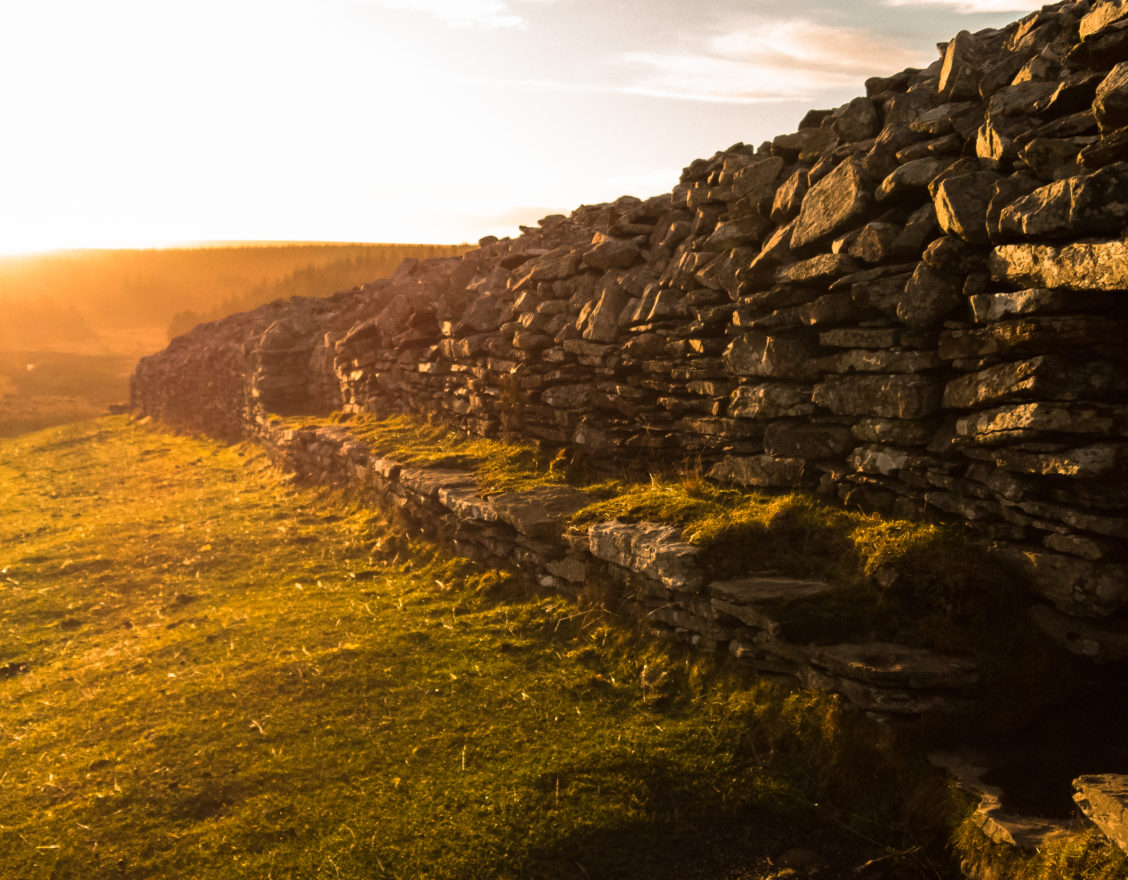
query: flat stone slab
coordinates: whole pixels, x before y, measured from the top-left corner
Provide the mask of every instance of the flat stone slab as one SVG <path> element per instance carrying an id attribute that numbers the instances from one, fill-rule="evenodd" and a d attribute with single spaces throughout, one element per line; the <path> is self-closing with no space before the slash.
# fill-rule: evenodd
<path id="1" fill-rule="evenodd" d="M 838 587 L 825 581 L 763 575 L 756 575 L 737 579 L 713 582 L 708 586 L 712 596 L 729 603 L 748 606 L 763 603 L 775 603 L 795 601 L 822 595 L 835 591 Z"/>
<path id="2" fill-rule="evenodd" d="M 697 548 L 681 540 L 680 529 L 669 525 L 651 522 L 628 523 L 616 520 L 592 525 L 589 529 L 590 550 L 593 556 L 655 579 L 669 589 L 691 593 L 703 586 L 705 578 L 697 559 Z"/>
<path id="3" fill-rule="evenodd" d="M 497 519 L 511 526 L 526 537 L 541 539 L 553 539 L 558 538 L 566 517 L 592 502 L 590 497 L 582 491 L 566 486 L 544 486 L 528 490 L 502 493 L 490 497 L 489 502 L 496 513 Z"/>
<path id="4" fill-rule="evenodd" d="M 1128 658 L 1128 630 L 1119 619 L 1114 618 L 1107 625 L 1101 620 L 1068 615 L 1046 605 L 1036 605 L 1029 610 L 1030 618 L 1037 627 L 1061 646 L 1073 653 L 1099 663 L 1119 661 Z"/>
<path id="5" fill-rule="evenodd" d="M 1074 800 L 1085 815 L 1111 840 L 1124 851 L 1128 853 L 1128 775 L 1111 774 L 1081 776 L 1074 780 Z"/>
<path id="6" fill-rule="evenodd" d="M 872 684 L 916 688 L 957 688 L 973 684 L 977 679 L 977 666 L 972 660 L 886 642 L 855 643 L 826 646 L 810 646 L 806 649 L 810 663 L 838 676 Z"/>
<path id="7" fill-rule="evenodd" d="M 390 481 L 398 479 L 400 473 L 403 469 L 403 465 L 395 460 L 379 457 L 372 457 L 369 462 L 369 466 L 374 473 L 383 478 Z"/>
<path id="8" fill-rule="evenodd" d="M 399 482 L 410 490 L 421 496 L 437 501 L 439 491 L 445 489 L 475 487 L 478 481 L 472 472 L 463 470 L 435 468 L 412 468 L 404 467 L 399 474 Z"/>
<path id="9" fill-rule="evenodd" d="M 462 521 L 498 522 L 498 514 L 492 503 L 483 497 L 474 488 L 444 487 L 439 490 L 437 496 L 440 503 L 454 513 Z"/>

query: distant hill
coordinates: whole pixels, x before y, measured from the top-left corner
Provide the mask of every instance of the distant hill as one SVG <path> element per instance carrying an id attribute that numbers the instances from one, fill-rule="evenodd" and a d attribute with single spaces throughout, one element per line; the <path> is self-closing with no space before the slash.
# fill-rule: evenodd
<path id="1" fill-rule="evenodd" d="M 466 251 L 467 245 L 392 244 L 280 243 L 271 242 L 162 249 L 60 251 L 28 256 L 0 257 L 0 350 L 23 349 L 92 353 L 109 352 L 138 355 L 164 345 L 170 330 L 176 335 L 200 320 L 210 320 L 287 295 L 325 295 L 388 275 L 405 259 L 451 256 Z"/>
<path id="2" fill-rule="evenodd" d="M 157 249 L 59 251 L 33 255 L 0 257 L 0 437 L 103 413 L 107 404 L 128 398 L 128 377 L 138 357 L 161 349 L 169 339 L 204 321 L 213 320 L 281 298 L 297 295 L 324 296 L 390 275 L 403 260 L 453 256 L 468 250 L 466 245 L 245 242 L 215 242 L 206 246 Z"/>

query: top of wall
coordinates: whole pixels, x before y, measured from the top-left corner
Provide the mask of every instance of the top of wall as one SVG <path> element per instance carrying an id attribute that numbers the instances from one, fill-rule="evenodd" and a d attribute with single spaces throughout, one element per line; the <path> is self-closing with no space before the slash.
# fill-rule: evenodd
<path id="1" fill-rule="evenodd" d="M 134 407 L 178 427 L 234 438 L 252 430 L 257 413 L 334 410 L 432 411 L 485 435 L 515 431 L 615 465 L 692 464 L 720 481 L 771 488 L 807 488 L 847 504 L 903 516 L 953 519 L 1000 548 L 1041 604 L 1040 623 L 1077 653 L 1104 658 L 1123 640 L 1128 496 L 1128 242 L 1128 1 L 1080 0 L 1046 7 L 1004 28 L 954 36 L 931 67 L 866 81 L 865 94 L 834 110 L 811 111 L 798 128 L 756 148 L 740 144 L 689 165 L 672 193 L 642 201 L 629 197 L 544 219 L 515 239 L 488 239 L 462 258 L 404 264 L 394 277 L 325 300 L 295 299 L 197 328 L 139 366 L 133 381 Z"/>

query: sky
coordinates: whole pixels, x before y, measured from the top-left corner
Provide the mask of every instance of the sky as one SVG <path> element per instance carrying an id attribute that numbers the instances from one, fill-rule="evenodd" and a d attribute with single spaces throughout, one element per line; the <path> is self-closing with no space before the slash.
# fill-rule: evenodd
<path id="1" fill-rule="evenodd" d="M 738 142 L 756 144 L 794 129 L 808 108 L 837 106 L 864 92 L 864 79 L 935 61 L 937 43 L 960 31 L 999 26 L 1042 5 L 1020 0 L 399 0 L 0 0 L 0 254 L 69 247 L 147 247 L 203 240 L 474 242 L 486 234 L 516 235 L 518 224 L 629 194 L 644 197 L 672 190 L 684 165 Z"/>

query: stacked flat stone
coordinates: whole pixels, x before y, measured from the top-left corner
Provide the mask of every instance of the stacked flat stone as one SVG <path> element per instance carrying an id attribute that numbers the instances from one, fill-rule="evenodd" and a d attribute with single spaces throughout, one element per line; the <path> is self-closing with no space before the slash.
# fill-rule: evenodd
<path id="1" fill-rule="evenodd" d="M 739 579 L 720 581 L 709 578 L 697 548 L 684 542 L 677 527 L 653 522 L 602 521 L 575 535 L 565 532 L 566 518 L 592 500 L 586 493 L 562 484 L 484 494 L 471 471 L 440 467 L 414 467 L 376 455 L 343 426 L 287 427 L 275 418 L 259 417 L 258 438 L 275 463 L 306 480 L 350 487 L 368 502 L 399 512 L 402 523 L 469 558 L 520 570 L 543 586 L 575 597 L 595 582 L 621 608 L 660 637 L 681 641 L 707 651 L 726 651 L 758 671 L 791 679 L 841 696 L 857 707 L 889 718 L 964 711 L 979 694 L 977 660 L 878 640 L 814 645 L 787 638 L 784 631 L 793 603 L 828 595 L 840 588 L 828 582 L 753 572 Z"/>
<path id="2" fill-rule="evenodd" d="M 865 94 L 834 110 L 811 111 L 793 132 L 755 148 L 740 144 L 688 166 L 672 193 L 641 201 L 631 197 L 546 218 L 514 239 L 489 239 L 462 258 L 406 263 L 392 278 L 316 303 L 300 299 L 200 328 L 140 364 L 133 385 L 134 408 L 177 426 L 229 436 L 252 431 L 261 412 L 371 411 L 435 413 L 482 435 L 518 434 L 565 447 L 605 466 L 701 465 L 716 481 L 773 489 L 808 488 L 845 504 L 902 516 L 954 520 L 996 547 L 1036 598 L 1036 623 L 1069 649 L 1101 661 L 1128 656 L 1126 545 L 1128 534 L 1128 298 L 1128 4 L 1122 0 L 1077 0 L 1046 7 L 1005 28 L 956 35 L 931 67 L 868 80 Z"/>

